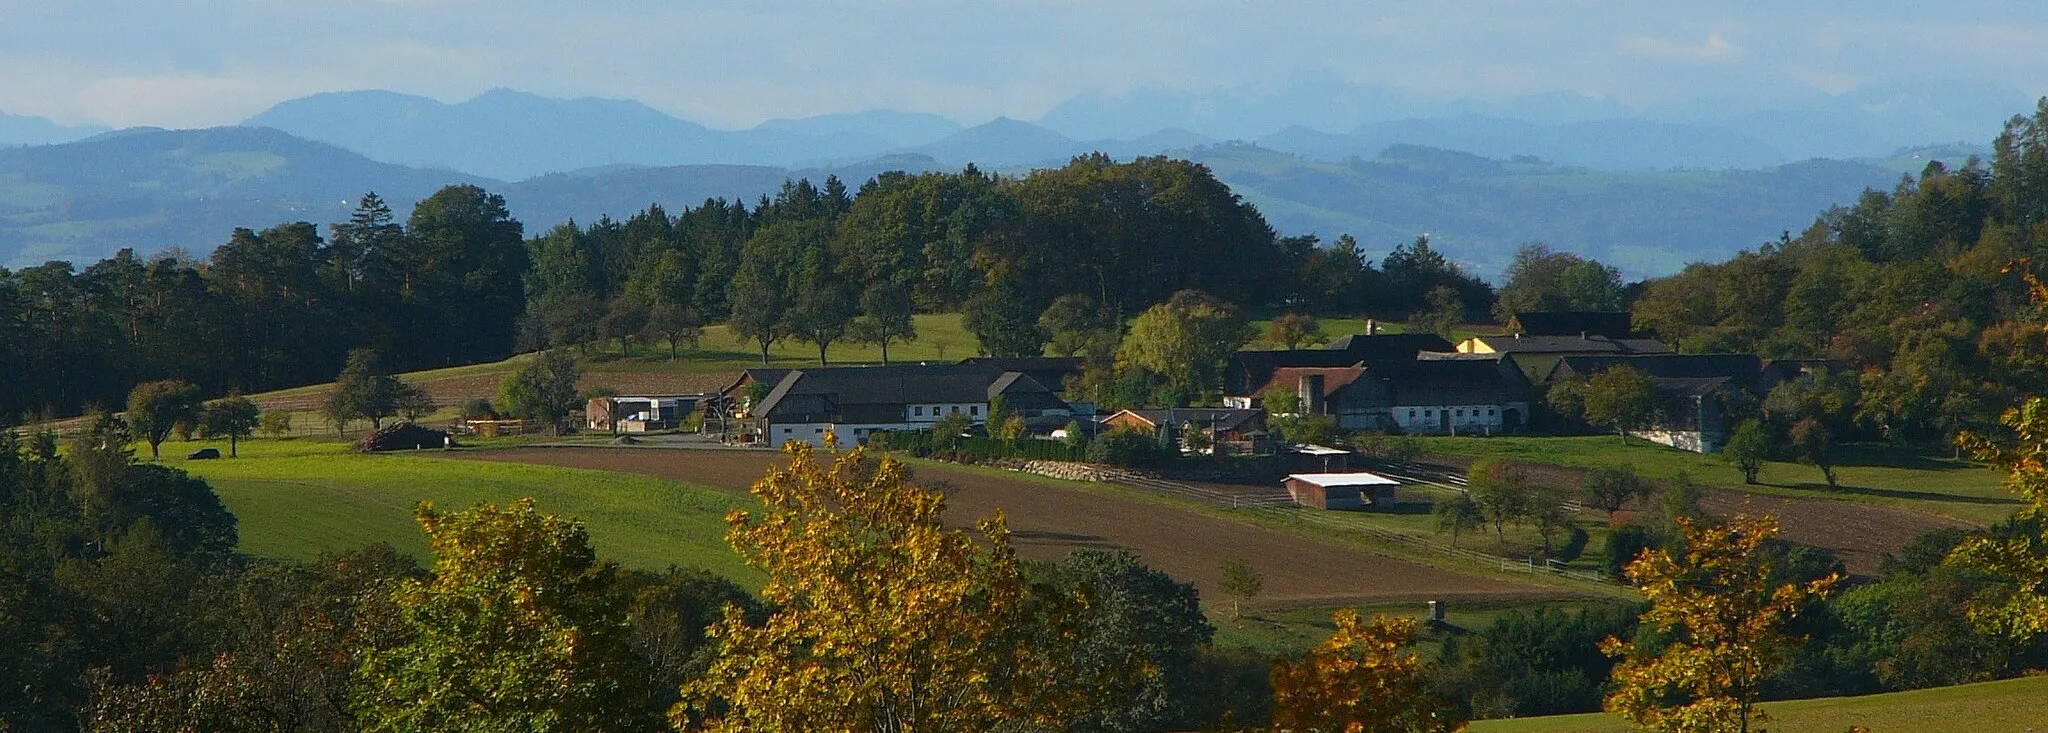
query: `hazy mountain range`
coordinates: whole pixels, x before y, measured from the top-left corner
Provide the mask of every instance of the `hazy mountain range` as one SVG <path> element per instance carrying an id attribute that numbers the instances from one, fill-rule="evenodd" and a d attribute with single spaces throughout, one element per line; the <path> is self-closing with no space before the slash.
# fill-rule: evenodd
<path id="1" fill-rule="evenodd" d="M 0 149 L 0 266 L 22 267 L 57 258 L 84 264 L 127 246 L 147 253 L 175 246 L 202 257 L 238 226 L 260 228 L 298 219 L 324 224 L 345 220 L 361 193 L 375 190 L 405 215 L 411 204 L 447 183 L 476 183 L 503 195 L 531 234 L 571 218 L 623 217 L 657 202 L 674 211 L 714 196 L 752 201 L 790 178 L 836 175 L 854 186 L 881 171 L 951 169 L 956 165 L 929 154 L 903 154 L 838 165 L 799 168 L 753 165 L 615 166 L 506 182 L 483 176 L 378 162 L 352 151 L 267 128 L 231 127 L 200 130 L 127 130 L 65 144 Z M 1866 162 L 1815 161 L 1748 171 L 1602 171 L 1529 160 L 1502 160 L 1426 147 L 1395 146 L 1376 156 L 1335 163 L 1239 142 L 1163 151 L 1204 162 L 1284 233 L 1354 234 L 1377 256 L 1425 231 L 1445 250 L 1483 275 L 1495 276 L 1518 243 L 1538 240 L 1613 262 L 1634 276 L 1672 272 L 1688 261 L 1717 259 L 1809 224 L 1817 212 L 1834 203 L 1851 201 L 1866 186 L 1886 186 L 1925 161 L 1905 156 L 1888 167 Z M 970 129 L 948 139 L 971 140 Z"/>
<path id="2" fill-rule="evenodd" d="M 1637 276 L 1674 271 L 1688 261 L 1716 259 L 1807 225 L 1818 212 L 1941 157 L 1956 163 L 1984 146 L 1959 143 L 1849 161 L 1800 158 L 1799 134 L 1844 146 L 1881 144 L 1884 138 L 1853 132 L 1888 118 L 1915 130 L 1943 130 L 2000 95 L 1966 91 L 1954 107 L 1839 99 L 1851 112 L 1816 108 L 1714 125 L 1615 117 L 1614 105 L 1573 95 L 1544 95 L 1505 105 L 1428 107 L 1370 87 L 1309 109 L 1324 115 L 1413 112 L 1443 116 L 1380 119 L 1337 133 L 1295 123 L 1251 139 L 1215 135 L 1301 117 L 1273 114 L 1270 106 L 1296 100 L 1282 93 L 1187 96 L 1139 91 L 1116 99 L 1075 99 L 1035 123 L 1003 118 L 968 128 L 939 116 L 883 110 L 766 122 L 744 131 L 716 130 L 625 100 L 551 98 L 500 89 L 457 104 L 383 91 L 329 93 L 281 103 L 236 127 L 177 130 L 68 127 L 33 118 L 0 116 L 0 169 L 0 266 L 18 267 L 55 259 L 89 262 L 125 246 L 151 252 L 175 245 L 202 256 L 237 226 L 264 227 L 284 221 L 340 222 L 363 192 L 375 190 L 402 209 L 446 183 L 477 183 L 504 195 L 531 234 L 571 218 L 624 217 L 656 201 L 673 210 L 714 197 L 754 199 L 793 177 L 839 176 L 852 187 L 885 170 L 956 170 L 967 164 L 1017 175 L 1095 150 L 1121 158 L 1162 153 L 1201 161 L 1261 210 L 1282 233 L 1353 234 L 1380 253 L 1423 232 L 1483 275 L 1496 274 L 1517 243 L 1539 241 L 1602 258 Z M 1964 139 L 1989 140 L 2003 114 L 1993 116 Z"/>

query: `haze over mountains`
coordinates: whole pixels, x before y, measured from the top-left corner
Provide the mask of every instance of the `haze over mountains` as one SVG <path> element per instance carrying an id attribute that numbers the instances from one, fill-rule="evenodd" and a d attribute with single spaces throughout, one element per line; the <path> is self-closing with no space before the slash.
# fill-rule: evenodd
<path id="1" fill-rule="evenodd" d="M 1610 260 L 1635 276 L 1671 272 L 1691 260 L 1716 259 L 1808 224 L 1817 212 L 1925 164 L 1911 153 L 1878 158 L 1914 141 L 1990 140 L 2002 119 L 2032 106 L 1994 89 L 1866 90 L 1790 109 L 1709 123 L 1649 119 L 1604 101 L 1571 94 L 1542 95 L 1491 105 L 1426 103 L 1364 86 L 1327 99 L 1285 84 L 1259 93 L 1227 90 L 1198 95 L 1141 90 L 1116 97 L 1077 97 L 1034 122 L 1002 118 L 971 127 L 934 115 L 886 110 L 767 121 L 746 130 L 716 130 L 628 100 L 560 99 L 501 89 L 456 104 L 386 91 L 326 93 L 280 103 L 236 127 L 178 131 L 68 127 L 33 118 L 0 116 L 0 147 L 0 168 L 0 266 L 19 267 L 54 259 L 90 261 L 125 246 L 148 252 L 175 245 L 202 255 L 237 226 L 263 227 L 287 220 L 340 221 L 367 189 L 403 207 L 447 183 L 472 182 L 502 194 L 533 233 L 570 218 L 623 217 L 656 201 L 673 210 L 717 196 L 751 201 L 793 176 L 837 175 L 853 186 L 884 170 L 955 170 L 967 164 L 1017 174 L 1096 150 L 1121 158 L 1164 153 L 1205 162 L 1286 234 L 1355 235 L 1379 253 L 1424 232 L 1480 273 L 1493 275 L 1519 242 L 1540 241 Z M 1984 146 L 1965 144 L 1922 153 L 1959 161 Z M 1802 161 L 1831 154 L 1860 161 Z M 1332 133 L 1337 119 L 1364 121 Z"/>

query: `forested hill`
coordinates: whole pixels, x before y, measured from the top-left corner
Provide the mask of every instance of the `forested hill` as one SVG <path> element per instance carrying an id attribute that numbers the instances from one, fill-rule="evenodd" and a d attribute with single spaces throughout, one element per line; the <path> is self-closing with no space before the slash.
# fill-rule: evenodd
<path id="1" fill-rule="evenodd" d="M 57 259 L 88 263 L 126 247 L 146 254 L 175 245 L 201 256 L 225 240 L 232 228 L 302 220 L 325 224 L 346 218 L 360 194 L 374 189 L 394 203 L 417 201 L 445 183 L 475 183 L 505 196 L 512 213 L 536 231 L 563 221 L 625 216 L 656 202 L 677 210 L 714 197 L 751 201 L 791 178 L 835 175 L 854 186 L 885 170 L 957 169 L 928 156 L 900 155 L 827 170 L 794 170 L 770 166 L 716 165 L 596 169 L 508 184 L 464 174 L 379 163 L 342 149 L 258 127 L 180 131 L 133 130 L 61 145 L 0 149 L 0 266 L 19 268 Z M 1205 163 L 1285 234 L 1358 235 L 1365 249 L 1384 252 L 1424 231 L 1479 273 L 1498 272 L 1519 243 L 1535 240 L 1601 257 L 1636 275 L 1673 272 L 1688 261 L 1715 260 L 1805 225 L 1816 210 L 1852 202 L 1866 186 L 1890 187 L 1898 174 L 1870 164 L 1817 161 L 1755 171 L 1602 172 L 1530 161 L 1502 161 L 1425 148 L 1397 147 L 1372 159 L 1328 164 L 1249 145 L 1218 145 L 1173 153 Z"/>

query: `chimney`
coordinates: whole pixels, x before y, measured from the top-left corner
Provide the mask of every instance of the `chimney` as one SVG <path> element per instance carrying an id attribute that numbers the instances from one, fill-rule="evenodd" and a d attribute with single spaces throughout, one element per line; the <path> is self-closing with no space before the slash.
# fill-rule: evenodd
<path id="1" fill-rule="evenodd" d="M 1365 328 L 1365 334 L 1368 336 L 1372 336 L 1377 335 L 1379 328 L 1376 319 L 1368 319 Z"/>
<path id="2" fill-rule="evenodd" d="M 1324 410 L 1324 394 L 1323 389 L 1325 382 L 1324 376 L 1319 374 L 1303 374 L 1298 381 L 1298 386 L 1302 415 L 1311 415 L 1322 414 Z"/>

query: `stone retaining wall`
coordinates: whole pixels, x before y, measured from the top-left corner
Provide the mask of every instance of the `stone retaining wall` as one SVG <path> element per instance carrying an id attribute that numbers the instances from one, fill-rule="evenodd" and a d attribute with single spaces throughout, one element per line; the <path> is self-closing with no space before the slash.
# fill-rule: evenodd
<path id="1" fill-rule="evenodd" d="M 1134 472 L 1113 467 L 1094 464 L 1036 459 L 1003 458 L 986 460 L 983 465 L 1067 480 L 1090 482 L 1107 482 L 1139 475 Z"/>

